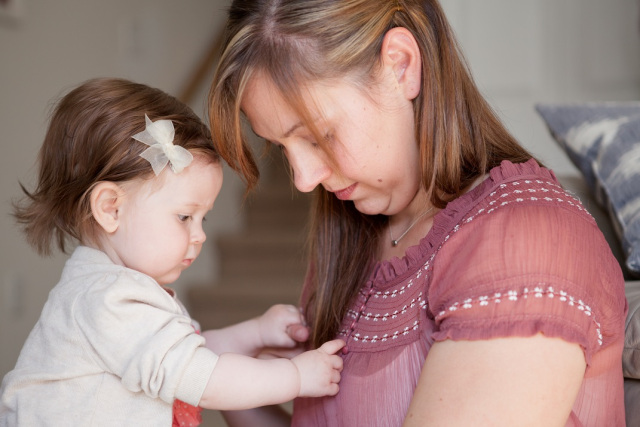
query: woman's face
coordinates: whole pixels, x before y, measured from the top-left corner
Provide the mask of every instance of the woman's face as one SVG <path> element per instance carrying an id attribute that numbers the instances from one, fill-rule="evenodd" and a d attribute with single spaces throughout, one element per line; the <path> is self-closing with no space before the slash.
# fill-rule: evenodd
<path id="1" fill-rule="evenodd" d="M 415 133 L 413 106 L 392 72 L 382 71 L 376 86 L 365 94 L 364 89 L 345 79 L 335 83 L 318 83 L 305 86 L 305 100 L 317 128 L 326 139 L 335 159 L 335 166 L 330 162 L 327 153 L 318 146 L 310 131 L 299 116 L 285 101 L 268 77 L 258 74 L 249 82 L 241 106 L 256 134 L 278 146 L 283 150 L 293 170 L 295 186 L 302 192 L 310 192 L 319 184 L 340 199 L 353 201 L 357 209 L 364 214 L 394 215 L 404 210 L 414 199 L 420 187 L 420 167 Z"/>

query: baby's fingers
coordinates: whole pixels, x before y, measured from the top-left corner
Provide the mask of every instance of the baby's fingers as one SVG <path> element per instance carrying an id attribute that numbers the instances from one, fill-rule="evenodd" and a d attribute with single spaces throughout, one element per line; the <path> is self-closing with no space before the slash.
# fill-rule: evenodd
<path id="1" fill-rule="evenodd" d="M 310 331 L 308 327 L 301 324 L 293 324 L 286 327 L 286 331 L 287 335 L 294 341 L 294 346 L 296 342 L 300 343 L 308 341 Z"/>
<path id="2" fill-rule="evenodd" d="M 337 384 L 338 383 L 341 381 L 341 369 L 333 369 L 330 376 L 330 382 L 333 383 Z"/>
<path id="3" fill-rule="evenodd" d="M 327 396 L 336 396 L 339 391 L 339 386 L 337 383 L 333 383 L 328 386 L 326 393 Z"/>
<path id="4" fill-rule="evenodd" d="M 329 341 L 323 344 L 318 350 L 328 354 L 334 354 L 339 351 L 339 350 L 345 346 L 345 342 L 341 340 L 337 339 L 335 340 Z"/>

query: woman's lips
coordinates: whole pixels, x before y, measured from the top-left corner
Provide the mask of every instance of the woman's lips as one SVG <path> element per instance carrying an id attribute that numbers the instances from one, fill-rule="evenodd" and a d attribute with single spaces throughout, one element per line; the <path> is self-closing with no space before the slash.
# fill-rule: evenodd
<path id="1" fill-rule="evenodd" d="M 357 183 L 352 184 L 352 185 L 341 190 L 335 191 L 334 193 L 337 198 L 341 200 L 348 200 L 355 189 L 357 185 Z"/>

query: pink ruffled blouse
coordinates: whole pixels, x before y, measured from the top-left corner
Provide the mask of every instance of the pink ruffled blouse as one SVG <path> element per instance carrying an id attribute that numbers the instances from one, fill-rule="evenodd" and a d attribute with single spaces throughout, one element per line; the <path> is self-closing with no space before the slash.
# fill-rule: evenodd
<path id="1" fill-rule="evenodd" d="M 578 201 L 560 187 L 553 173 L 532 160 L 522 164 L 505 162 L 491 171 L 488 178 L 469 192 L 452 202 L 435 216 L 432 228 L 417 246 L 409 248 L 402 259 L 395 258 L 378 263 L 342 323 L 338 337 L 347 342 L 340 391 L 336 397 L 295 399 L 293 426 L 400 426 L 403 422 L 431 344 L 444 340 L 479 340 L 515 336 L 530 336 L 540 333 L 578 344 L 583 348 L 587 367 L 581 388 L 566 426 L 624 425 L 624 407 L 621 357 L 627 308 L 622 273 L 596 223 Z"/>

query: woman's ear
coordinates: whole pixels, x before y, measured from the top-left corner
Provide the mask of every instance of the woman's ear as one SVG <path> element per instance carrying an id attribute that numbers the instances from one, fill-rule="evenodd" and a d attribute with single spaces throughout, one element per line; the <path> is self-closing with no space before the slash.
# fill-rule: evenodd
<path id="1" fill-rule="evenodd" d="M 404 27 L 396 27 L 389 30 L 386 34 L 384 38 L 381 50 L 381 56 L 383 65 L 391 68 L 395 76 L 397 82 L 402 89 L 407 99 L 412 100 L 417 97 L 421 89 L 422 81 L 421 75 L 422 71 L 421 53 L 418 45 L 412 33 Z"/>
<path id="2" fill-rule="evenodd" d="M 97 183 L 91 192 L 90 197 L 90 202 L 92 215 L 96 221 L 103 229 L 106 233 L 112 233 L 116 231 L 119 225 L 119 209 L 123 200 L 124 194 L 120 186 L 112 182 L 105 181 Z"/>

